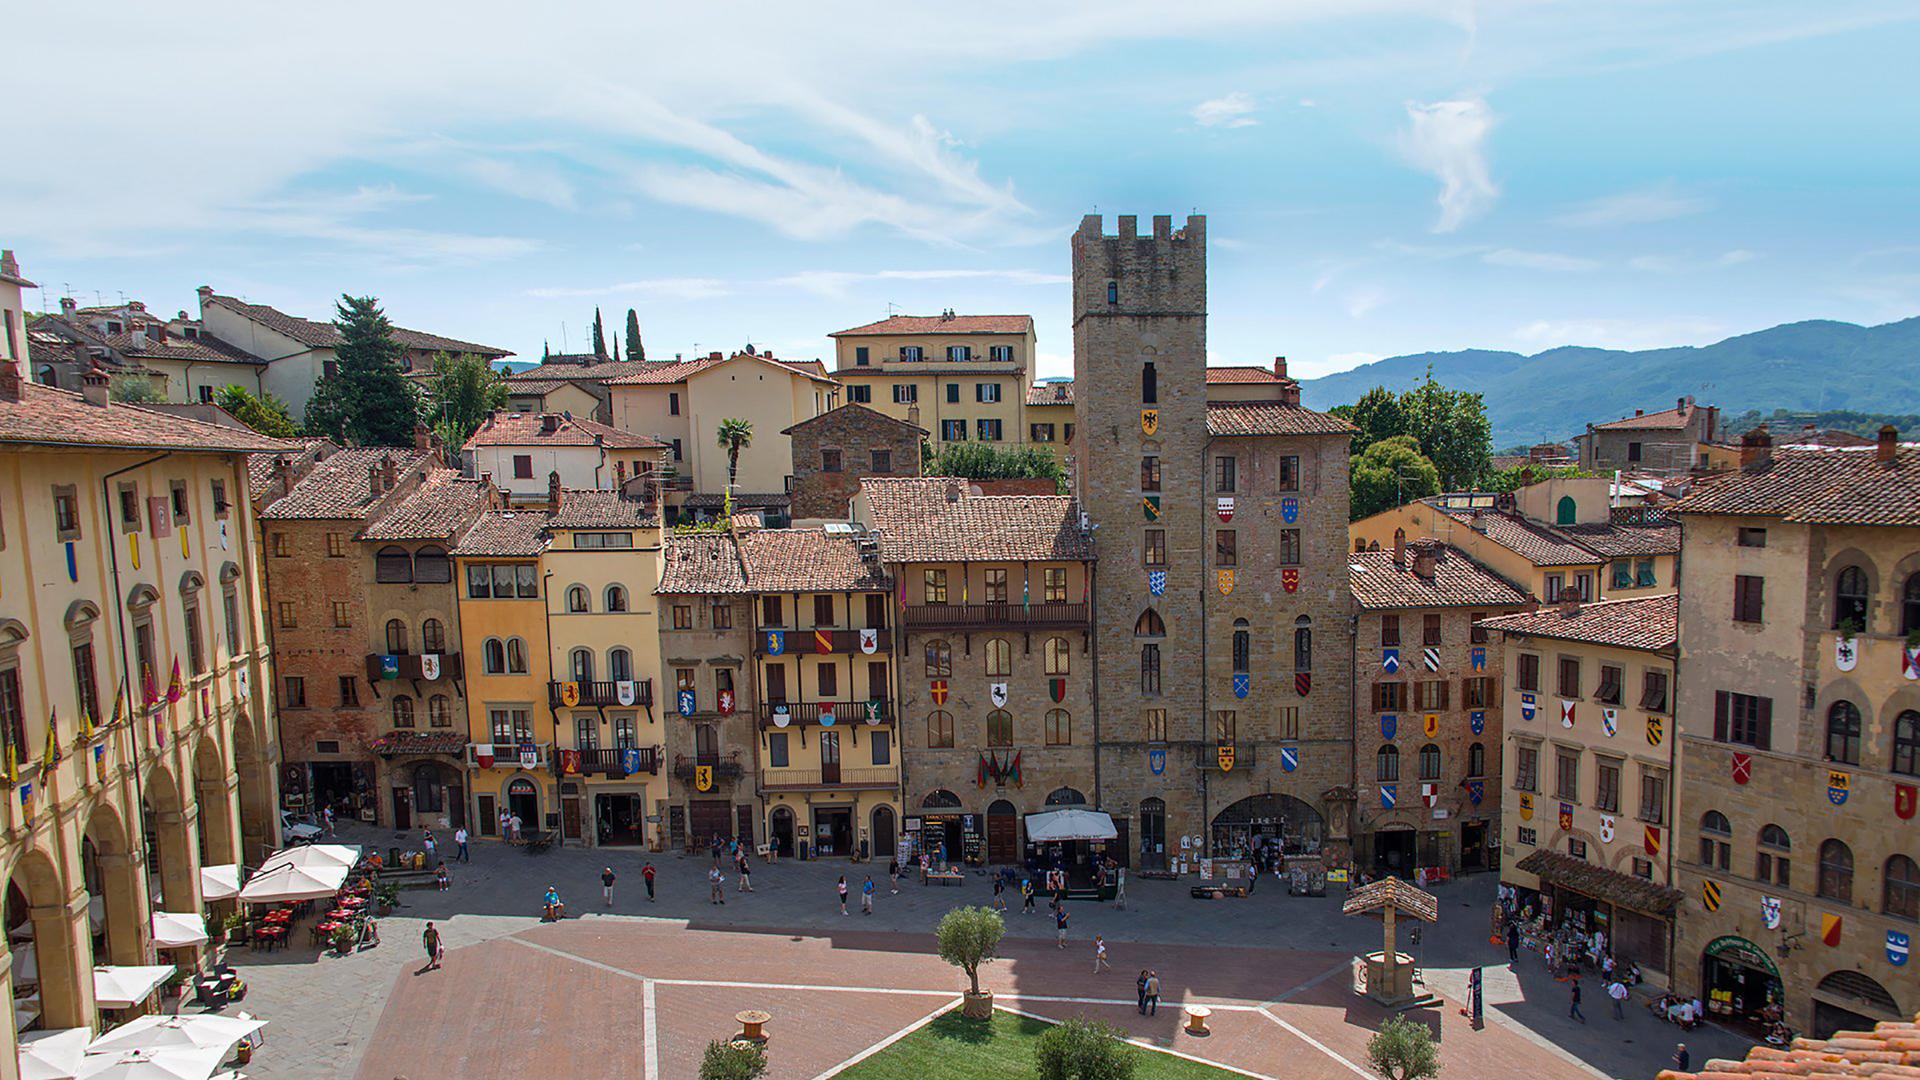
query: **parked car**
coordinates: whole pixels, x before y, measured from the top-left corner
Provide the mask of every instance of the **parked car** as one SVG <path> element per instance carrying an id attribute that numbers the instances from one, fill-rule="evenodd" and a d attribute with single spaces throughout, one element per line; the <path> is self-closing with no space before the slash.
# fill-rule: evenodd
<path id="1" fill-rule="evenodd" d="M 281 815 L 282 837 L 287 844 L 302 844 L 311 843 L 322 835 L 322 829 L 309 818 L 297 817 L 290 812 L 283 811 Z"/>

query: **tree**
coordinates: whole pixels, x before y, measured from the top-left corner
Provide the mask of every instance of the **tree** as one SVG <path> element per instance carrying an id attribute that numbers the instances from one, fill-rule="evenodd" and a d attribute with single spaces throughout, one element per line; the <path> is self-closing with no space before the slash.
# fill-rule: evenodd
<path id="1" fill-rule="evenodd" d="M 263 391 L 257 396 L 240 385 L 230 385 L 215 391 L 214 402 L 240 422 L 258 433 L 272 437 L 289 438 L 297 436 L 300 430 L 285 403 L 271 393 Z"/>
<path id="2" fill-rule="evenodd" d="M 1075 1017 L 1054 1026 L 1042 1034 L 1035 1049 L 1039 1080 L 1129 1080 L 1135 1073 L 1139 1063 L 1139 1053 L 1125 1041 L 1121 1030 L 1104 1022 Z"/>
<path id="3" fill-rule="evenodd" d="M 305 424 L 310 433 L 328 436 L 351 446 L 410 446 L 419 416 L 418 392 L 402 374 L 399 363 L 403 351 L 393 336 L 393 329 L 374 297 L 342 296 L 334 323 L 341 336 L 335 347 L 336 370 L 320 380 L 306 409 Z"/>
<path id="4" fill-rule="evenodd" d="M 508 388 L 504 376 L 481 356 L 468 354 L 452 356 L 442 352 L 433 357 L 433 377 L 429 390 L 433 430 L 449 453 L 457 452 L 491 413 L 507 406 Z"/>
<path id="5" fill-rule="evenodd" d="M 736 418 L 726 418 L 721 421 L 718 430 L 718 445 L 727 452 L 728 468 L 728 486 L 726 494 L 726 513 L 730 517 L 735 484 L 737 479 L 737 467 L 740 454 L 751 445 L 753 434 L 752 421 Z"/>
<path id="6" fill-rule="evenodd" d="M 594 320 L 592 328 L 592 345 L 594 356 L 605 360 L 608 356 L 600 308 L 596 307 Z"/>
<path id="7" fill-rule="evenodd" d="M 757 1080 L 764 1075 L 767 1065 L 765 1049 L 761 1044 L 747 1041 L 714 1040 L 708 1044 L 698 1071 L 698 1080 Z"/>
<path id="8" fill-rule="evenodd" d="M 1356 456 L 1362 453 L 1375 442 L 1398 435 L 1408 434 L 1407 421 L 1401 397 L 1379 385 L 1363 394 L 1353 405 L 1336 407 L 1331 412 L 1352 422 L 1358 429 L 1352 438 L 1351 453 Z"/>
<path id="9" fill-rule="evenodd" d="M 1033 446 L 1005 448 L 986 443 L 954 443 L 941 450 L 924 470 L 929 475 L 953 476 L 979 480 L 1031 478 L 1053 480 L 1057 491 L 1065 492 L 1066 474 L 1058 459 L 1045 450 Z"/>
<path id="10" fill-rule="evenodd" d="M 1413 437 L 1438 470 L 1442 486 L 1449 491 L 1475 486 L 1490 472 L 1491 429 L 1482 394 L 1449 389 L 1436 381 L 1429 366 L 1424 381 L 1401 396 L 1400 405 L 1405 425 L 1405 433 Z"/>
<path id="11" fill-rule="evenodd" d="M 639 322 L 635 309 L 629 308 L 626 319 L 626 358 L 631 361 L 645 361 L 644 347 L 641 336 Z"/>
<path id="12" fill-rule="evenodd" d="M 1599 478 L 1602 474 L 1582 470 L 1575 466 L 1549 467 L 1534 465 L 1520 465 L 1494 471 L 1478 486 L 1487 491 L 1495 493 L 1508 493 L 1528 484 L 1550 479 L 1577 478 Z"/>
<path id="13" fill-rule="evenodd" d="M 1376 442 L 1351 461 L 1351 519 L 1355 520 L 1441 492 L 1440 477 L 1435 465 L 1422 454 L 1419 446 L 1411 436 L 1399 435 Z"/>
<path id="14" fill-rule="evenodd" d="M 970 994 L 976 997 L 981 995 L 978 976 L 979 967 L 994 960 L 997 947 L 1005 932 L 1004 921 L 999 913 L 984 907 L 960 907 L 949 911 L 939 922 L 936 929 L 938 955 L 945 961 L 963 969 L 970 981 Z"/>
<path id="15" fill-rule="evenodd" d="M 164 379 L 147 375 L 131 374 L 112 379 L 109 385 L 109 396 L 112 401 L 128 404 L 162 404 L 167 402 Z"/>
<path id="16" fill-rule="evenodd" d="M 1368 1040 L 1367 1051 L 1370 1065 L 1386 1080 L 1427 1080 L 1440 1074 L 1438 1052 L 1428 1025 L 1397 1016 L 1389 1018 L 1377 1033 Z"/>

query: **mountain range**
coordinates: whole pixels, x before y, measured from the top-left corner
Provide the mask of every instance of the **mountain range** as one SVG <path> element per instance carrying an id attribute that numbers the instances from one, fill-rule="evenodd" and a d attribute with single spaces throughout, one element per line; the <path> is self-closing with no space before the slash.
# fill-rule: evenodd
<path id="1" fill-rule="evenodd" d="M 1302 383 L 1303 403 L 1318 410 L 1352 402 L 1377 385 L 1399 392 L 1420 382 L 1431 364 L 1435 380 L 1449 387 L 1483 393 L 1496 448 L 1569 439 L 1588 424 L 1670 408 L 1687 394 L 1729 416 L 1752 409 L 1855 409 L 1869 413 L 1920 411 L 1920 317 L 1869 327 L 1826 319 L 1789 323 L 1707 345 L 1630 351 L 1568 346 L 1533 354 L 1477 349 L 1396 356 Z"/>

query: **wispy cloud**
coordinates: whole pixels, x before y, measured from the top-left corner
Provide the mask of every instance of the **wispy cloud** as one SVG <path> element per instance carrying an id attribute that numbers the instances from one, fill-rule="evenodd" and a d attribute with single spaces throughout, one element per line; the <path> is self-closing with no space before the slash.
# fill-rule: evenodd
<path id="1" fill-rule="evenodd" d="M 1696 258 L 1685 255 L 1643 255 L 1628 259 L 1626 265 L 1631 269 L 1645 273 L 1664 274 L 1687 272 L 1699 272 L 1742 265 L 1758 259 L 1759 255 L 1747 249 L 1733 249 L 1711 258 Z"/>
<path id="2" fill-rule="evenodd" d="M 1725 338 L 1730 331 L 1723 323 L 1704 317 L 1678 317 L 1643 320 L 1599 317 L 1535 321 L 1516 328 L 1510 336 L 1519 344 L 1540 349 L 1562 346 L 1582 346 L 1634 350 L 1685 345 L 1704 345 Z"/>
<path id="3" fill-rule="evenodd" d="M 1363 286 L 1347 293 L 1342 300 L 1342 304 L 1349 317 L 1356 319 L 1362 318 L 1385 303 L 1389 297 L 1385 290 L 1374 286 Z"/>
<path id="4" fill-rule="evenodd" d="M 1442 185 L 1437 201 L 1441 212 L 1432 230 L 1437 233 L 1451 233 L 1470 218 L 1483 212 L 1497 197 L 1500 191 L 1491 178 L 1486 158 L 1486 143 L 1496 120 L 1489 105 L 1478 96 L 1430 103 L 1407 102 L 1408 126 L 1399 139 L 1400 151 L 1413 166 L 1435 177 Z"/>
<path id="5" fill-rule="evenodd" d="M 1202 127 L 1242 128 L 1255 125 L 1260 122 L 1251 115 L 1257 107 L 1253 97 L 1246 92 L 1234 91 L 1223 96 L 1202 102 L 1192 108 L 1191 114 L 1195 122 Z"/>
<path id="6" fill-rule="evenodd" d="M 852 287 L 862 283 L 892 281 L 917 282 L 959 280 L 992 280 L 1021 285 L 1059 285 L 1071 283 L 1071 276 L 1024 269 L 994 270 L 950 269 L 931 269 L 927 270 L 888 270 L 864 272 L 806 271 L 777 279 L 773 283 L 796 288 L 822 296 L 837 297 L 846 295 Z"/>
<path id="7" fill-rule="evenodd" d="M 729 295 L 733 291 L 727 283 L 718 279 L 698 277 L 635 280 L 599 286 L 559 287 L 542 287 L 526 290 L 526 295 L 542 299 L 592 297 L 622 294 L 681 300 L 703 300 Z"/>
<path id="8" fill-rule="evenodd" d="M 1595 259 L 1556 253 L 1527 251 L 1501 247 L 1481 255 L 1481 261 L 1491 265 L 1552 272 L 1577 272 L 1595 270 L 1602 264 Z"/>
<path id="9" fill-rule="evenodd" d="M 1670 183 L 1609 195 L 1584 202 L 1551 219 L 1554 224 L 1577 228 L 1606 228 L 1659 222 L 1702 213 L 1712 208 L 1713 201 L 1705 197 L 1683 193 Z"/>

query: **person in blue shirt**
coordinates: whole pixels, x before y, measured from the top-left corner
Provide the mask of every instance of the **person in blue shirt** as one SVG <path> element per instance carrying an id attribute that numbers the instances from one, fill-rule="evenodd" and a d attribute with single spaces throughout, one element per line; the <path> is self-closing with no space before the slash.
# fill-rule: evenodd
<path id="1" fill-rule="evenodd" d="M 875 886 L 870 875 L 865 880 L 862 887 L 862 905 L 863 915 L 871 915 L 873 911 L 873 901 Z"/>
<path id="2" fill-rule="evenodd" d="M 564 906 L 555 886 L 550 885 L 544 896 L 544 918 L 549 921 L 557 921 L 564 917 Z"/>

